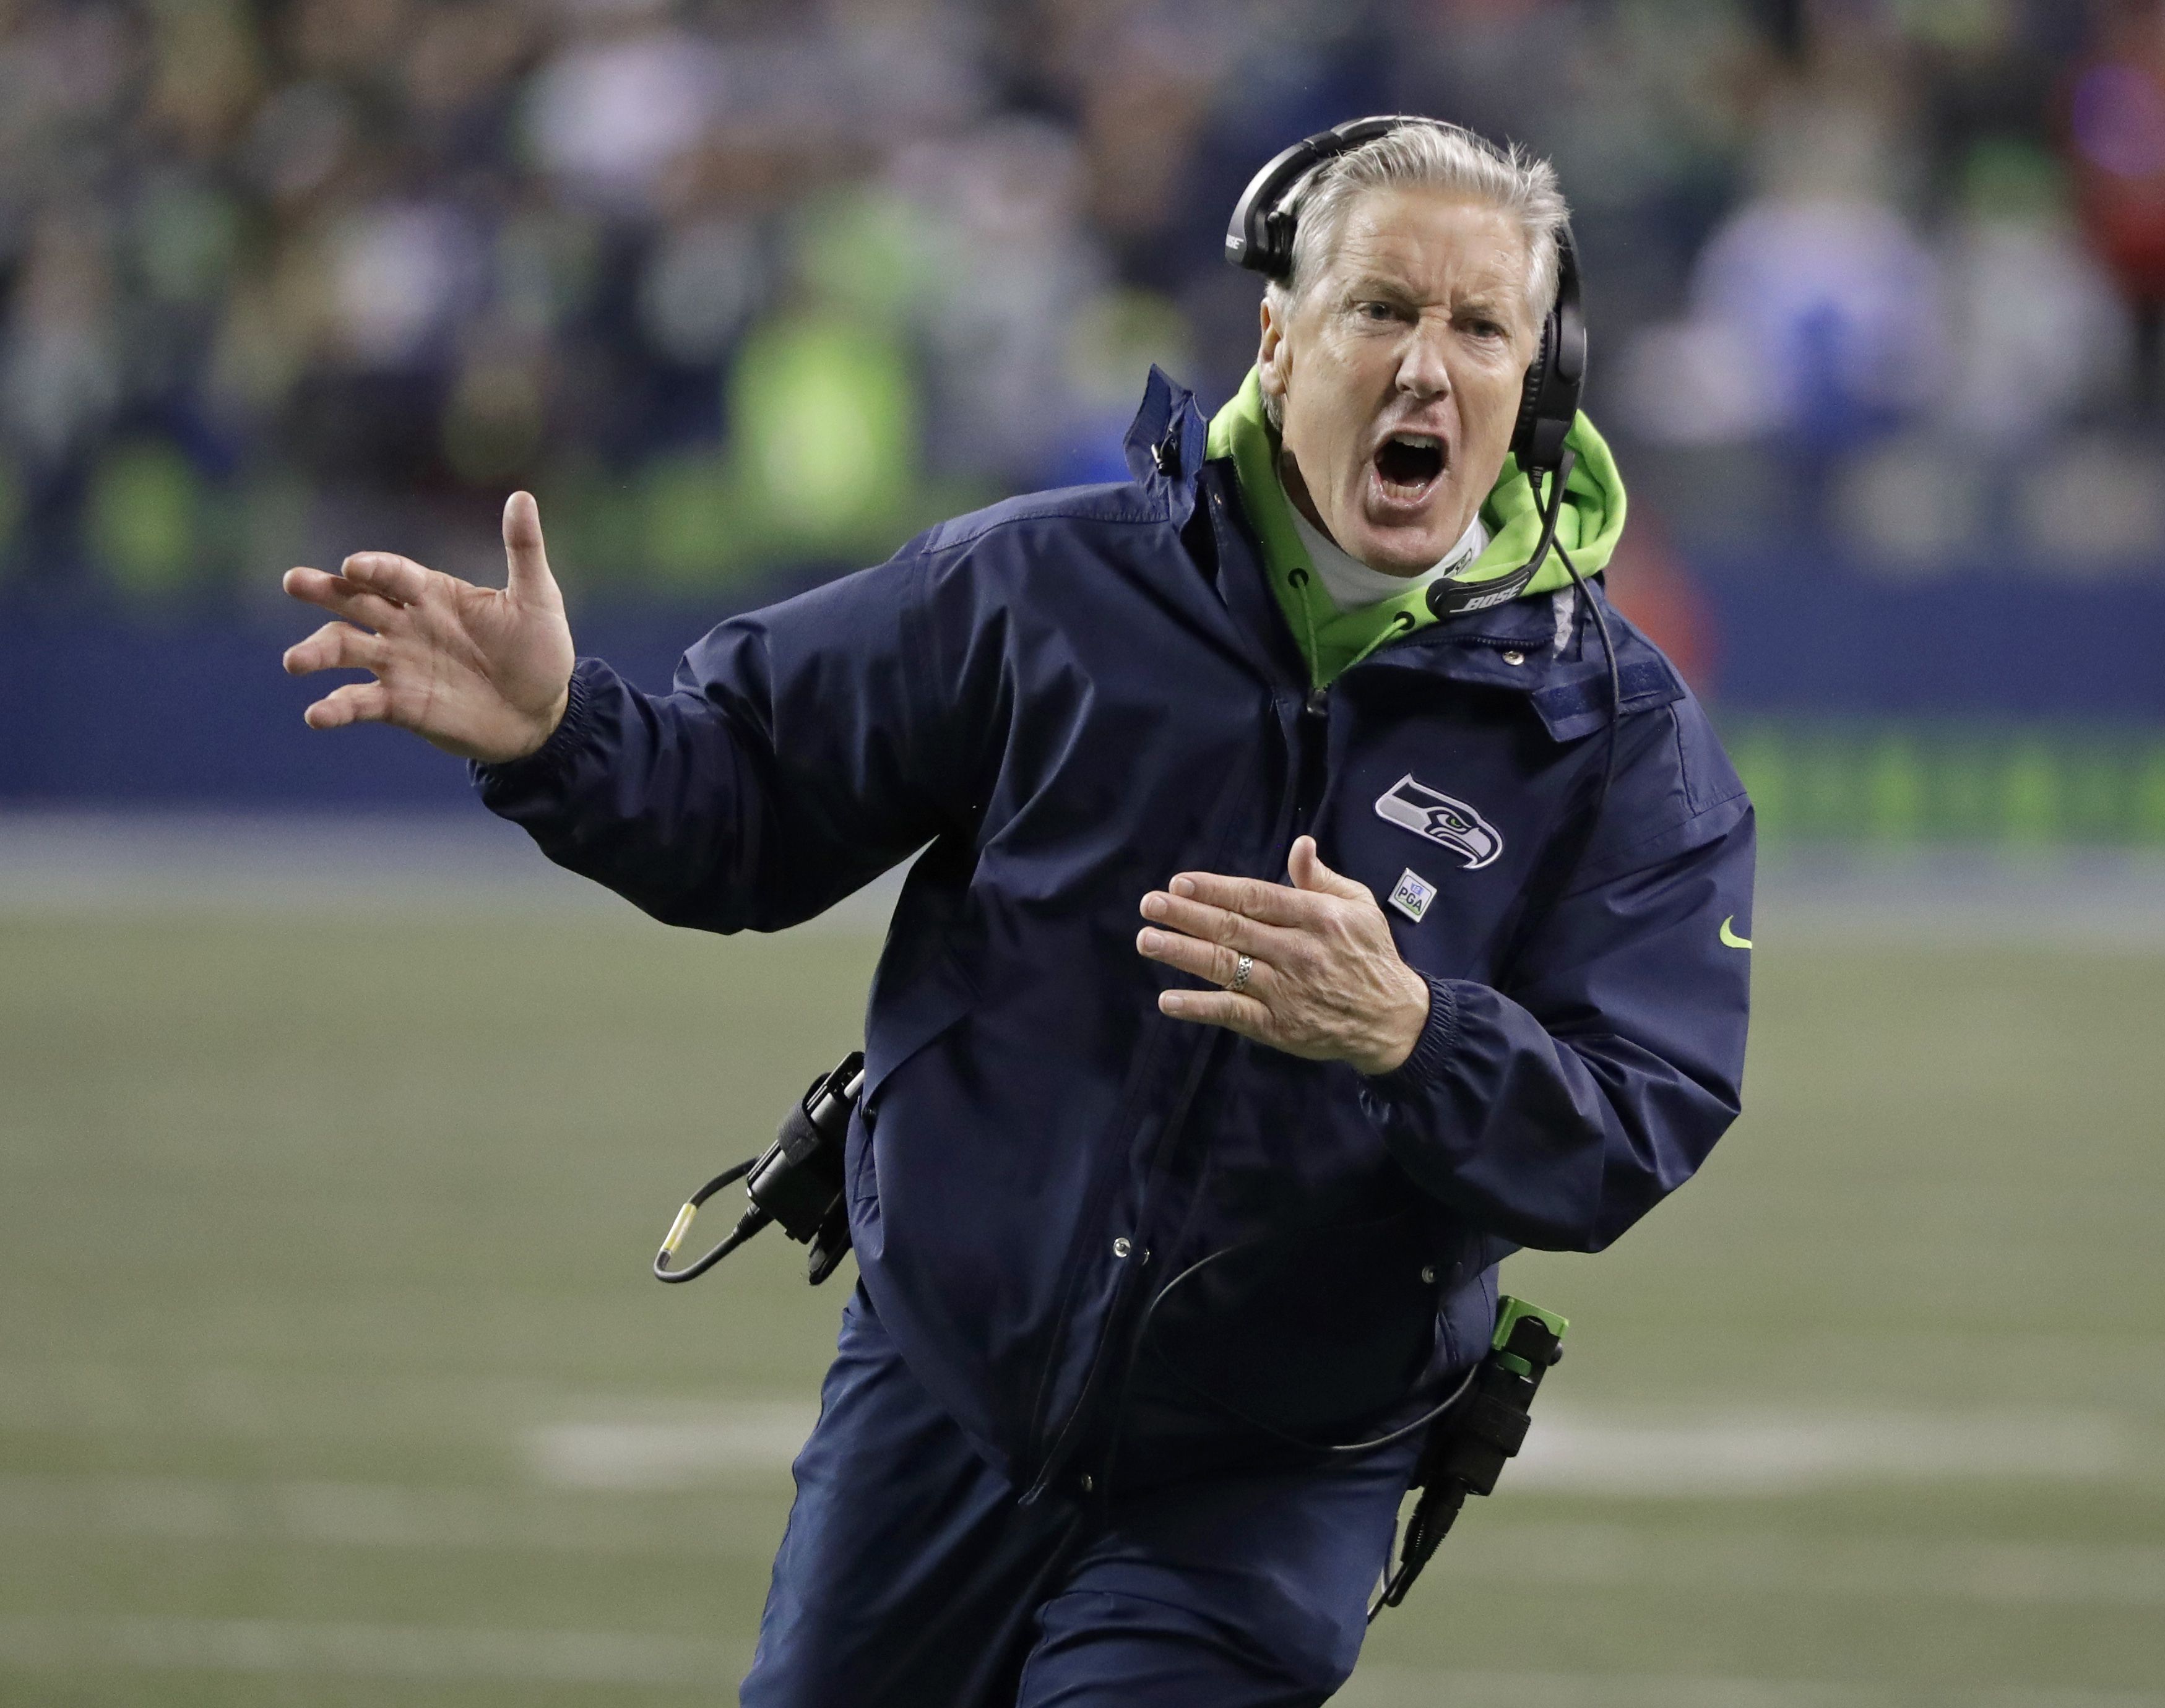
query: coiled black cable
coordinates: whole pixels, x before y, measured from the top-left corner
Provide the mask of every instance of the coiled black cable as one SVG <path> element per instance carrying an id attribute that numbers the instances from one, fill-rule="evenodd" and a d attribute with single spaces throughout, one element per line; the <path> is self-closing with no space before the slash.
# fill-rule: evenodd
<path id="1" fill-rule="evenodd" d="M 1462 1401 L 1481 1367 L 1478 1359 L 1443 1401 L 1410 1422 L 1377 1437 L 1346 1443 L 1315 1443 L 1282 1430 L 1250 1415 L 1193 1380 L 1170 1359 L 1150 1346 L 1150 1327 L 1157 1311 L 1177 1290 L 1204 1269 L 1222 1259 L 1286 1236 L 1274 1233 L 1218 1249 L 1192 1263 L 1159 1290 L 1146 1310 L 1137 1332 L 1138 1349 L 1154 1353 L 1158 1365 L 1197 1397 L 1241 1425 L 1277 1442 L 1309 1453 L 1347 1458 L 1382 1449 L 1428 1427 Z"/>

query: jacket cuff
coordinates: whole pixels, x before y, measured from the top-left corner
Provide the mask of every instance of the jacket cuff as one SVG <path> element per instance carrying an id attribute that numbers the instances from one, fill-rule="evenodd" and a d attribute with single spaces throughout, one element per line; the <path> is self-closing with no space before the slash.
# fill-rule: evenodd
<path id="1" fill-rule="evenodd" d="M 1455 1051 L 1459 1033 L 1459 1008 L 1451 983 L 1425 975 L 1430 997 L 1428 1017 L 1410 1054 L 1399 1067 L 1368 1081 L 1374 1093 L 1389 1101 L 1419 1093 L 1433 1085 Z"/>
<path id="2" fill-rule="evenodd" d="M 564 768 L 572 753 L 585 739 L 591 717 L 591 696 L 586 676 L 586 660 L 578 660 L 568 681 L 566 706 L 556 727 L 542 746 L 529 755 L 503 763 L 470 761 L 470 778 L 486 800 L 498 791 L 532 786 L 554 779 Z"/>

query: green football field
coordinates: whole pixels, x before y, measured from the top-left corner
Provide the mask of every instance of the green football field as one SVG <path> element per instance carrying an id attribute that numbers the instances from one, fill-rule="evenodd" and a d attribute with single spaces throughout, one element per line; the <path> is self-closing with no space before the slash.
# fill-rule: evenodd
<path id="1" fill-rule="evenodd" d="M 798 1249 L 772 1234 L 702 1284 L 663 1290 L 645 1267 L 683 1193 L 761 1143 L 809 1076 L 853 1041 L 875 939 L 842 929 L 724 942 L 601 911 L 430 907 L 47 912 L 0 917 L 0 1695 L 5 1704 L 619 1704 L 734 1700 L 845 1281 L 806 1289 Z M 1606 1255 L 1516 1259 L 1505 1284 L 1573 1319 L 1527 1458 L 1467 1514 L 1407 1606 L 1380 1621 L 1344 1703 L 1576 1708 L 2162 1708 L 2165 1695 L 2165 949 L 1996 948 L 1803 928 L 1762 910 L 1748 1113 L 1699 1180 Z"/>

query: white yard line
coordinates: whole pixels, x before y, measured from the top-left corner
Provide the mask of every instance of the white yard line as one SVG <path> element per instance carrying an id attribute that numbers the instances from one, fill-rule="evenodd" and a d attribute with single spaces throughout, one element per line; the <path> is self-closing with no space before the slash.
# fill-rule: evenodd
<path id="1" fill-rule="evenodd" d="M 526 1463 L 543 1482 L 565 1487 L 626 1490 L 677 1490 L 744 1476 L 786 1473 L 816 1420 L 816 1409 L 790 1402 L 737 1402 L 701 1416 L 569 1422 L 538 1426 L 525 1432 L 522 1443 Z"/>
<path id="2" fill-rule="evenodd" d="M 1536 1415 L 1525 1448 L 1508 1474 L 1509 1487 L 1589 1495 L 1695 1498 L 1781 1494 L 1883 1481 L 1919 1482 L 1983 1478 L 2115 1479 L 2136 1470 L 2146 1460 L 2141 1433 L 2125 1420 L 2102 1414 L 2039 1412 L 1912 1414 L 1769 1410 L 1688 1422 L 1555 1411 Z"/>
<path id="3" fill-rule="evenodd" d="M 2014 1606 L 2165 1610 L 2165 1545 L 1928 1539 L 1895 1534 L 1834 1535 L 1552 1523 L 1506 1517 L 1500 1513 L 1470 1521 L 1437 1555 L 1430 1570 L 1473 1580 L 1556 1587 L 1637 1588 L 1702 1595 L 1767 1595 L 1838 1600 L 1855 1597 L 1883 1603 L 1917 1600 Z"/>
<path id="4" fill-rule="evenodd" d="M 1911 1483 L 1980 1479 L 2120 1479 L 2154 1462 L 2141 1429 L 2110 1415 L 2051 1412 L 1852 1413 L 1769 1410 L 1694 1421 L 1552 1411 L 1536 1417 L 1525 1450 L 1508 1474 L 1507 1487 L 1601 1496 L 1700 1498 L 1777 1495 L 1883 1482 Z M 524 1458 L 542 1481 L 570 1487 L 668 1490 L 786 1468 L 809 1429 L 814 1413 L 784 1403 L 749 1402 L 717 1408 L 712 1416 L 603 1418 L 537 1427 L 524 1435 Z"/>
<path id="5" fill-rule="evenodd" d="M 2062 1606 L 2165 1613 L 2165 1545 L 1924 1537 L 1873 1533 L 1834 1535 L 1645 1524 L 1566 1523 L 1530 1519 L 1508 1502 L 1474 1507 L 1430 1569 L 1445 1578 L 1546 1589 L 1634 1590 L 1706 1597 L 1769 1595 L 1826 1600 L 1930 1601 L 2026 1607 Z M 765 1561 L 779 1540 L 781 1488 L 740 1496 L 758 1502 L 756 1522 L 691 1521 L 679 1495 L 658 1513 L 656 1502 L 614 1493 L 313 1482 L 269 1482 L 60 1473 L 0 1474 L 0 1548 L 120 1541 L 427 1551 L 452 1549 L 614 1557 L 651 1552 L 661 1532 L 672 1551 L 700 1558 Z M 729 1512 L 729 1494 L 699 1496 Z"/>
<path id="6" fill-rule="evenodd" d="M 2017 1408 L 1920 1410 L 1765 1406 L 1680 1411 L 1543 1405 L 1504 1489 L 1599 1498 L 1700 1500 L 1799 1495 L 1833 1489 L 1983 1480 L 2046 1480 L 2157 1488 L 2165 1484 L 2165 1420 L 2152 1413 Z M 371 1401 L 399 1401 L 377 1420 L 387 1432 L 470 1443 L 503 1443 L 540 1487 L 635 1493 L 781 1483 L 817 1415 L 809 1400 L 753 1394 L 706 1399 L 603 1394 L 548 1396 L 529 1383 L 396 1382 L 377 1383 Z M 221 1439 L 261 1432 L 279 1381 L 267 1372 L 225 1369 L 134 1374 L 116 1365 L 26 1361 L 0 1365 L 0 1427 L 28 1430 L 87 1431 L 103 1437 Z"/>

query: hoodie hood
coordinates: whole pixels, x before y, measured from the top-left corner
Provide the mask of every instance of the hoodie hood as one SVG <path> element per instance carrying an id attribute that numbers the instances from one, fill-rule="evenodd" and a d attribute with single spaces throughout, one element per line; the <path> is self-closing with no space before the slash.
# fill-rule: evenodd
<path id="1" fill-rule="evenodd" d="M 1211 419 L 1207 455 L 1232 460 L 1243 508 L 1262 547 L 1268 576 L 1319 687 L 1383 644 L 1435 623 L 1423 587 L 1340 613 L 1320 584 L 1293 523 L 1293 509 L 1277 473 L 1279 440 L 1265 415 L 1258 374 L 1251 368 L 1238 393 Z M 1625 520 L 1625 492 L 1611 452 L 1583 411 L 1566 438 L 1578 458 L 1566 488 L 1556 537 L 1585 576 L 1599 575 L 1609 562 Z M 1474 585 L 1505 577 L 1525 562 L 1538 544 L 1541 525 L 1532 485 L 1509 453 L 1479 513 L 1491 541 L 1472 564 L 1451 579 L 1457 585 Z M 1561 560 L 1552 554 L 1520 596 L 1544 596 L 1571 583 Z"/>

